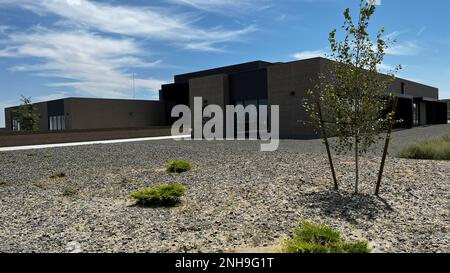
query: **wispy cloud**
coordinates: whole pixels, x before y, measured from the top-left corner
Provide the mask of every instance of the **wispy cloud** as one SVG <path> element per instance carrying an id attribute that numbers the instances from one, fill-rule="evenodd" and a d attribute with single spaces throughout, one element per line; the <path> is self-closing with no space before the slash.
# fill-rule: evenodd
<path id="1" fill-rule="evenodd" d="M 296 53 L 290 56 L 298 60 L 309 59 L 311 58 L 322 57 L 326 58 L 329 53 L 329 49 L 320 49 L 318 50 L 304 51 Z M 378 70 L 383 73 L 387 73 L 391 72 L 395 70 L 395 67 L 386 63 L 382 63 L 377 66 Z"/>
<path id="2" fill-rule="evenodd" d="M 397 69 L 397 67 L 398 65 L 395 66 L 387 63 L 382 63 L 378 65 L 377 64 L 377 68 L 379 72 L 384 73 L 394 73 Z M 410 66 L 405 65 L 401 65 L 401 68 L 404 69 Z M 401 71 L 403 71 L 402 69 Z"/>
<path id="3" fill-rule="evenodd" d="M 394 41 L 393 45 L 386 50 L 386 54 L 396 56 L 414 56 L 419 54 L 423 49 L 423 48 L 418 45 L 417 41 L 404 41 L 398 42 L 398 37 L 402 34 L 408 32 L 406 31 L 395 31 L 384 36 L 384 38 L 390 41 Z M 422 32 L 425 31 L 424 29 Z"/>
<path id="4" fill-rule="evenodd" d="M 5 116 L 3 110 L 6 108 L 14 106 L 18 104 L 18 101 L 14 101 L 10 100 L 6 101 L 1 101 L 0 99 L 0 128 L 5 126 Z"/>
<path id="5" fill-rule="evenodd" d="M 382 0 L 367 0 L 368 3 L 374 5 L 379 5 L 377 6 L 382 5 Z"/>
<path id="6" fill-rule="evenodd" d="M 400 56 L 414 56 L 420 54 L 424 49 L 415 41 L 403 41 L 399 42 L 397 41 L 399 36 L 408 32 L 406 31 L 395 31 L 385 35 L 383 38 L 393 43 L 385 52 L 387 55 Z M 306 59 L 316 57 L 325 57 L 328 52 L 329 54 L 329 49 L 323 49 L 306 51 L 298 52 L 291 56 L 297 59 Z M 421 28 L 420 32 L 424 32 L 426 30 Z M 376 46 L 374 46 L 374 50 L 376 50 Z"/>
<path id="7" fill-rule="evenodd" d="M 202 50 L 202 49 L 210 51 L 215 45 L 232 41 L 239 41 L 243 36 L 256 30 L 256 26 L 248 26 L 233 30 L 216 27 L 209 29 L 202 28 L 194 24 L 200 18 L 190 13 L 177 13 L 173 9 L 144 6 L 136 6 L 114 5 L 85 0 L 48 0 L 44 1 L 16 0 L 0 0 L 0 5 L 14 5 L 34 12 L 41 15 L 48 14 L 56 15 L 64 20 L 62 23 L 76 26 L 103 32 L 143 38 L 168 41 L 178 46 L 182 46 L 186 43 L 186 49 Z M 212 6 L 222 1 L 212 1 Z"/>
<path id="8" fill-rule="evenodd" d="M 132 68 L 152 68 L 160 65 L 160 60 L 147 60 L 143 57 L 151 54 L 147 46 L 145 53 L 140 43 L 148 44 L 154 41 L 163 42 L 171 46 L 197 51 L 223 51 L 225 43 L 242 41 L 247 34 L 256 31 L 256 27 L 251 25 L 235 29 L 229 29 L 219 26 L 206 28 L 198 26 L 197 21 L 201 19 L 197 13 L 181 13 L 166 7 L 134 6 L 84 0 L 47 0 L 43 1 L 27 0 L 0 0 L 0 7 L 15 7 L 30 11 L 44 17 L 52 18 L 52 24 L 45 27 L 38 26 L 27 31 L 12 29 L 6 26 L 0 28 L 1 35 L 5 37 L 0 45 L 0 57 L 9 58 L 23 58 L 23 62 L 9 68 L 10 71 L 31 73 L 37 76 L 60 79 L 56 83 L 53 79 L 49 86 L 64 90 L 73 90 L 81 94 L 103 97 L 126 97 L 132 85 Z M 135 85 L 137 91 L 146 92 L 159 90 L 162 80 L 136 76 Z"/>
<path id="9" fill-rule="evenodd" d="M 0 26 L 0 34 L 2 34 L 6 32 L 6 31 L 10 29 L 10 27 L 9 26 L 1 25 Z"/>
<path id="10" fill-rule="evenodd" d="M 424 26 L 422 27 L 421 27 L 417 33 L 417 36 L 421 36 L 427 29 L 428 28 Z"/>
<path id="11" fill-rule="evenodd" d="M 410 41 L 405 41 L 407 42 L 403 42 L 395 44 L 386 50 L 386 54 L 390 55 L 399 56 L 414 56 L 419 54 L 423 49 L 419 46 L 418 46 L 416 42 Z"/>
<path id="12" fill-rule="evenodd" d="M 325 57 L 328 51 L 321 49 L 319 50 L 304 51 L 293 54 L 292 57 L 299 60 L 304 59 L 314 58 L 317 57 Z"/>
<path id="13" fill-rule="evenodd" d="M 231 12 L 239 14 L 250 11 L 259 11 L 270 8 L 272 0 L 166 0 L 174 3 L 192 7 L 201 10 L 218 13 L 229 13 Z"/>
<path id="14" fill-rule="evenodd" d="M 39 64 L 24 64 L 11 67 L 10 71 L 29 72 L 39 76 L 63 79 L 59 82 L 50 84 L 49 86 L 74 90 L 82 94 L 100 97 L 127 97 L 127 91 L 131 89 L 132 75 L 127 69 L 134 67 L 150 67 L 158 65 L 159 61 L 149 62 L 140 57 L 144 53 L 132 39 L 119 39 L 107 38 L 94 34 L 82 31 L 72 32 L 55 32 L 41 27 L 30 33 L 14 34 L 9 35 L 10 46 L 3 50 L 0 55 L 11 57 L 24 57 L 36 59 Z M 143 79 L 137 78 L 135 84 L 137 89 L 148 92 L 159 90 L 160 84 L 164 81 L 153 79 Z"/>
<path id="15" fill-rule="evenodd" d="M 49 94 L 47 95 L 41 96 L 34 98 L 33 97 L 33 101 L 37 102 L 44 101 L 48 101 L 61 99 L 67 97 L 68 92 L 58 92 L 56 93 Z"/>

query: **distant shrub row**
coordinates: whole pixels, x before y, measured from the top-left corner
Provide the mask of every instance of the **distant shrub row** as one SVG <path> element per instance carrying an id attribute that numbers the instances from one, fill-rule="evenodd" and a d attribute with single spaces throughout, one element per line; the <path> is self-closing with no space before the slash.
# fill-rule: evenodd
<path id="1" fill-rule="evenodd" d="M 407 146 L 398 153 L 398 157 L 402 158 L 415 159 L 445 160 L 450 160 L 450 135 L 442 137 L 430 139 L 411 144 Z"/>

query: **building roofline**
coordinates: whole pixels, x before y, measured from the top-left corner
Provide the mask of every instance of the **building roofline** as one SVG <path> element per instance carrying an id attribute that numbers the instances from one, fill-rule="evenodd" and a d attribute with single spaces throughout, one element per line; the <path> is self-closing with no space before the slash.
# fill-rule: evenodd
<path id="1" fill-rule="evenodd" d="M 75 100 L 106 100 L 121 101 L 125 101 L 144 102 L 163 102 L 159 100 L 153 100 L 133 99 L 129 99 L 109 98 L 96 98 L 76 97 L 65 97 L 67 98 L 56 99 L 44 101 L 33 102 L 32 104 L 34 105 L 44 103 L 54 102 L 58 101 Z M 11 109 L 19 107 L 21 105 L 18 105 L 14 106 L 6 107 L 5 110 L 7 109 Z"/>
<path id="2" fill-rule="evenodd" d="M 180 77 L 190 75 L 190 74 L 203 73 L 221 69 L 226 69 L 236 67 L 253 64 L 265 64 L 270 65 L 277 64 L 271 62 L 260 60 L 254 60 L 256 61 L 252 61 L 241 63 L 230 65 L 223 66 L 211 68 L 206 69 L 192 72 L 185 73 L 174 75 L 174 77 Z"/>
<path id="3" fill-rule="evenodd" d="M 396 76 L 394 77 L 397 79 L 403 81 L 407 81 L 418 84 L 428 87 L 436 89 L 440 89 L 436 87 L 426 84 L 412 80 Z M 316 59 L 320 61 L 333 61 L 333 60 L 323 57 L 319 57 L 321 56 L 317 57 L 316 57 L 305 59 L 294 61 L 291 62 L 297 62 L 314 60 Z M 386 73 L 378 72 L 378 73 L 383 75 L 388 76 Z"/>
<path id="4" fill-rule="evenodd" d="M 299 62 L 316 60 L 320 61 L 324 61 L 333 62 L 333 60 L 323 57 L 317 56 L 319 57 L 314 57 L 305 59 L 290 61 L 289 62 L 279 63 L 280 64 L 286 64 L 295 63 Z M 436 89 L 440 89 L 439 88 L 419 82 L 395 76 L 396 79 L 403 81 L 407 81 L 422 85 L 428 87 Z M 383 75 L 388 76 L 386 73 L 378 72 L 378 73 Z M 276 64 L 278 63 L 273 63 Z"/>
<path id="5" fill-rule="evenodd" d="M 66 97 L 58 100 L 107 100 L 124 101 L 138 101 L 155 102 L 159 102 L 159 100 L 151 100 L 139 99 L 123 98 L 125 99 L 117 98 L 98 98 L 80 97 Z"/>

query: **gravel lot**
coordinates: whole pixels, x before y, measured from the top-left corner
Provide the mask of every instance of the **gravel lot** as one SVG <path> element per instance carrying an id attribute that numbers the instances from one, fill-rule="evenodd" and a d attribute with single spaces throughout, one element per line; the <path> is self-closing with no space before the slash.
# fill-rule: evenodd
<path id="1" fill-rule="evenodd" d="M 277 152 L 269 153 L 259 152 L 259 142 L 154 141 L 135 143 L 56 148 L 42 150 L 0 153 L 0 179 L 8 181 L 6 185 L 0 185 L 0 252 L 67 252 L 67 243 L 77 241 L 85 252 L 230 252 L 242 249 L 257 250 L 276 246 L 290 234 L 300 218 L 324 222 L 342 231 L 348 240 L 368 239 L 377 251 L 402 252 L 450 252 L 450 162 L 406 160 L 388 157 L 381 200 L 372 195 L 380 160 L 376 153 L 365 156 L 362 160 L 361 189 L 364 194 L 352 196 L 354 163 L 351 156 L 335 157 L 342 190 L 338 193 L 331 190 L 332 183 L 324 150 L 319 141 L 285 140 Z M 180 205 L 174 208 L 145 208 L 133 206 L 133 200 L 127 195 L 141 187 L 177 182 L 184 184 L 189 190 Z M 405 144 L 418 139 L 450 133 L 450 125 L 443 125 L 395 132 L 391 154 Z M 187 159 L 193 162 L 193 170 L 180 176 L 164 172 L 164 164 L 171 159 Z M 51 174 L 64 171 L 66 178 L 50 179 Z"/>

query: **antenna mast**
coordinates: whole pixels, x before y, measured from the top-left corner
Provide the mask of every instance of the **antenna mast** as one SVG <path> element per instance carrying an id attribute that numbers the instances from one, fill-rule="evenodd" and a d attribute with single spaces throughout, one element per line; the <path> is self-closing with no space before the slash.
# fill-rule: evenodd
<path id="1" fill-rule="evenodd" d="M 133 98 L 135 99 L 136 98 L 135 85 L 135 74 L 133 71 Z"/>

